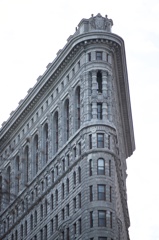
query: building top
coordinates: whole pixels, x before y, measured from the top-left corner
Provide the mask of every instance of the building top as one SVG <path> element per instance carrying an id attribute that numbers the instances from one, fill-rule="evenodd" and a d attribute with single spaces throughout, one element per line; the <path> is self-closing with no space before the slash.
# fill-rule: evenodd
<path id="1" fill-rule="evenodd" d="M 78 27 L 77 33 L 80 34 L 93 31 L 97 31 L 102 30 L 107 32 L 111 32 L 111 29 L 113 25 L 113 23 L 112 19 L 108 19 L 107 16 L 107 14 L 104 18 L 99 12 L 96 16 L 92 16 L 94 15 L 92 14 L 91 18 L 87 19 L 82 19 L 78 25 L 79 29 Z"/>
<path id="2" fill-rule="evenodd" d="M 32 88 L 28 90 L 28 93 L 24 99 L 20 101 L 18 106 L 15 111 L 11 112 L 9 119 L 2 124 L 2 128 L 0 130 L 0 143 L 4 142 L 17 126 L 19 127 L 29 111 L 33 108 L 45 91 L 51 85 L 62 70 L 78 50 L 80 48 L 86 45 L 90 41 L 97 40 L 105 41 L 105 43 L 111 46 L 112 51 L 116 51 L 116 59 L 119 69 L 119 90 L 121 94 L 121 104 L 123 107 L 123 111 L 125 124 L 126 141 L 129 146 L 128 156 L 130 156 L 135 148 L 131 110 L 129 95 L 128 77 L 127 74 L 126 60 L 124 42 L 122 38 L 115 34 L 111 33 L 111 29 L 113 25 L 113 21 L 106 16 L 102 17 L 100 13 L 95 16 L 92 15 L 90 19 L 82 19 L 78 25 L 74 34 L 69 37 L 66 44 L 63 48 L 58 51 L 57 56 L 53 61 L 53 62 L 48 64 L 45 71 L 42 76 L 39 76 L 36 83 Z"/>

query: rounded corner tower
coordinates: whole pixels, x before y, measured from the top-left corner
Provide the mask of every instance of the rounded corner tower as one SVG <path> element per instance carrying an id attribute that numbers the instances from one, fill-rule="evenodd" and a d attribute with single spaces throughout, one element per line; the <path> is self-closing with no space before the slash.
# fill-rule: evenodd
<path id="1" fill-rule="evenodd" d="M 130 100 L 124 42 L 121 37 L 111 32 L 113 21 L 106 16 L 102 17 L 100 13 L 88 19 L 81 20 L 74 34 L 69 37 L 66 45 L 58 53 L 54 61 L 48 65 L 43 75 L 39 77 L 35 86 L 30 90 L 25 98 L 0 130 L 1 160 L 0 186 L 1 192 L 1 239 L 34 239 L 49 240 L 53 239 L 64 240 L 129 240 L 128 229 L 130 225 L 127 203 L 126 182 L 126 159 L 131 156 L 135 148 L 134 136 Z"/>

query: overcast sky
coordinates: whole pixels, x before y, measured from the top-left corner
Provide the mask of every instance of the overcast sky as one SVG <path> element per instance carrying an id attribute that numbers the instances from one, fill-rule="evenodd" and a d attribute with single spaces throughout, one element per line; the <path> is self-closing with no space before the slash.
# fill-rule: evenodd
<path id="1" fill-rule="evenodd" d="M 112 18 L 114 23 L 112 31 L 122 37 L 125 42 L 131 99 L 136 145 L 136 150 L 133 155 L 127 161 L 128 168 L 127 171 L 128 175 L 127 182 L 128 202 L 131 225 L 129 231 L 131 240 L 159 240 L 159 222 L 158 218 L 159 210 L 159 156 L 157 150 L 158 149 L 159 121 L 159 14 L 159 0 L 108 0 L 79 0 L 81 1 L 72 0 L 0 0 L 0 124 L 8 119 L 10 113 L 18 106 L 18 102 L 26 96 L 27 92 L 36 82 L 37 77 L 43 74 L 48 63 L 53 61 L 59 49 L 63 48 L 69 35 L 73 34 L 76 27 L 82 18 L 88 18 L 93 14 L 101 13 L 103 16 L 108 15 L 108 18 Z"/>

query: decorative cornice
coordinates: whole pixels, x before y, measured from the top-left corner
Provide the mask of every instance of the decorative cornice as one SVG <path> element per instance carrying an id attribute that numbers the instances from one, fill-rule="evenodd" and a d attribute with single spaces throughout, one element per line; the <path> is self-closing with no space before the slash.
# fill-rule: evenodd
<path id="1" fill-rule="evenodd" d="M 95 44 L 100 43 L 105 44 L 114 52 L 115 50 L 117 57 L 118 70 L 119 78 L 119 92 L 121 95 L 121 102 L 124 122 L 125 128 L 125 142 L 127 146 L 127 157 L 130 156 L 135 148 L 131 110 L 129 94 L 128 81 L 127 73 L 125 52 L 124 45 L 124 41 L 117 35 L 110 33 L 101 31 L 95 32 L 91 31 L 93 32 L 89 32 L 75 36 L 66 44 L 59 54 L 44 73 L 22 102 L 10 117 L 1 129 L 0 132 L 0 139 L 1 145 L 9 136 L 23 120 L 27 114 L 35 105 L 48 88 L 49 88 L 56 78 L 66 66 L 68 62 L 72 61 L 72 59 L 79 50 L 89 44 Z"/>

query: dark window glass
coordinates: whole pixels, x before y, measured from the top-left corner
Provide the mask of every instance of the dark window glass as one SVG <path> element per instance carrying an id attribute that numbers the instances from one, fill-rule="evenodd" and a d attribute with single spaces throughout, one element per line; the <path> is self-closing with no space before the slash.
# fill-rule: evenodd
<path id="1" fill-rule="evenodd" d="M 98 159 L 97 164 L 97 174 L 100 175 L 105 175 L 105 160 L 103 159 Z"/>
<path id="2" fill-rule="evenodd" d="M 78 170 L 78 182 L 81 183 L 81 167 L 79 167 Z"/>
<path id="3" fill-rule="evenodd" d="M 93 211 L 91 211 L 90 214 L 90 228 L 93 228 Z"/>
<path id="4" fill-rule="evenodd" d="M 112 202 L 112 187 L 110 185 L 110 202 Z"/>
<path id="5" fill-rule="evenodd" d="M 68 227 L 66 230 L 66 237 L 67 239 L 65 240 L 70 240 L 70 231 Z"/>
<path id="6" fill-rule="evenodd" d="M 96 52 L 96 60 L 102 60 L 102 53 L 103 52 L 100 51 Z"/>
<path id="7" fill-rule="evenodd" d="M 92 134 L 90 134 L 89 137 L 89 149 L 92 149 Z"/>
<path id="8" fill-rule="evenodd" d="M 93 174 L 93 162 L 91 158 L 89 161 L 89 176 L 92 176 Z"/>
<path id="9" fill-rule="evenodd" d="M 97 73 L 97 91 L 98 93 L 102 93 L 102 74 L 99 70 Z"/>
<path id="10" fill-rule="evenodd" d="M 104 185 L 99 185 L 97 186 L 98 196 L 98 200 L 106 200 L 106 186 Z"/>
<path id="11" fill-rule="evenodd" d="M 111 177 L 111 160 L 109 160 L 109 177 Z"/>
<path id="12" fill-rule="evenodd" d="M 91 61 L 91 53 L 88 53 L 88 61 Z"/>
<path id="13" fill-rule="evenodd" d="M 97 148 L 104 148 L 104 134 L 102 133 L 98 133 L 97 136 Z"/>
<path id="14" fill-rule="evenodd" d="M 93 186 L 91 186 L 93 185 L 89 186 L 90 197 L 90 201 L 93 201 Z"/>
<path id="15" fill-rule="evenodd" d="M 97 103 L 97 119 L 102 119 L 102 103 Z"/>
<path id="16" fill-rule="evenodd" d="M 82 229 L 81 218 L 78 220 L 79 232 L 80 235 L 82 233 Z"/>
<path id="17" fill-rule="evenodd" d="M 79 193 L 78 196 L 78 207 L 81 208 L 81 193 Z"/>
<path id="18" fill-rule="evenodd" d="M 98 226 L 101 227 L 106 227 L 106 211 L 102 210 L 99 210 L 98 213 Z"/>

